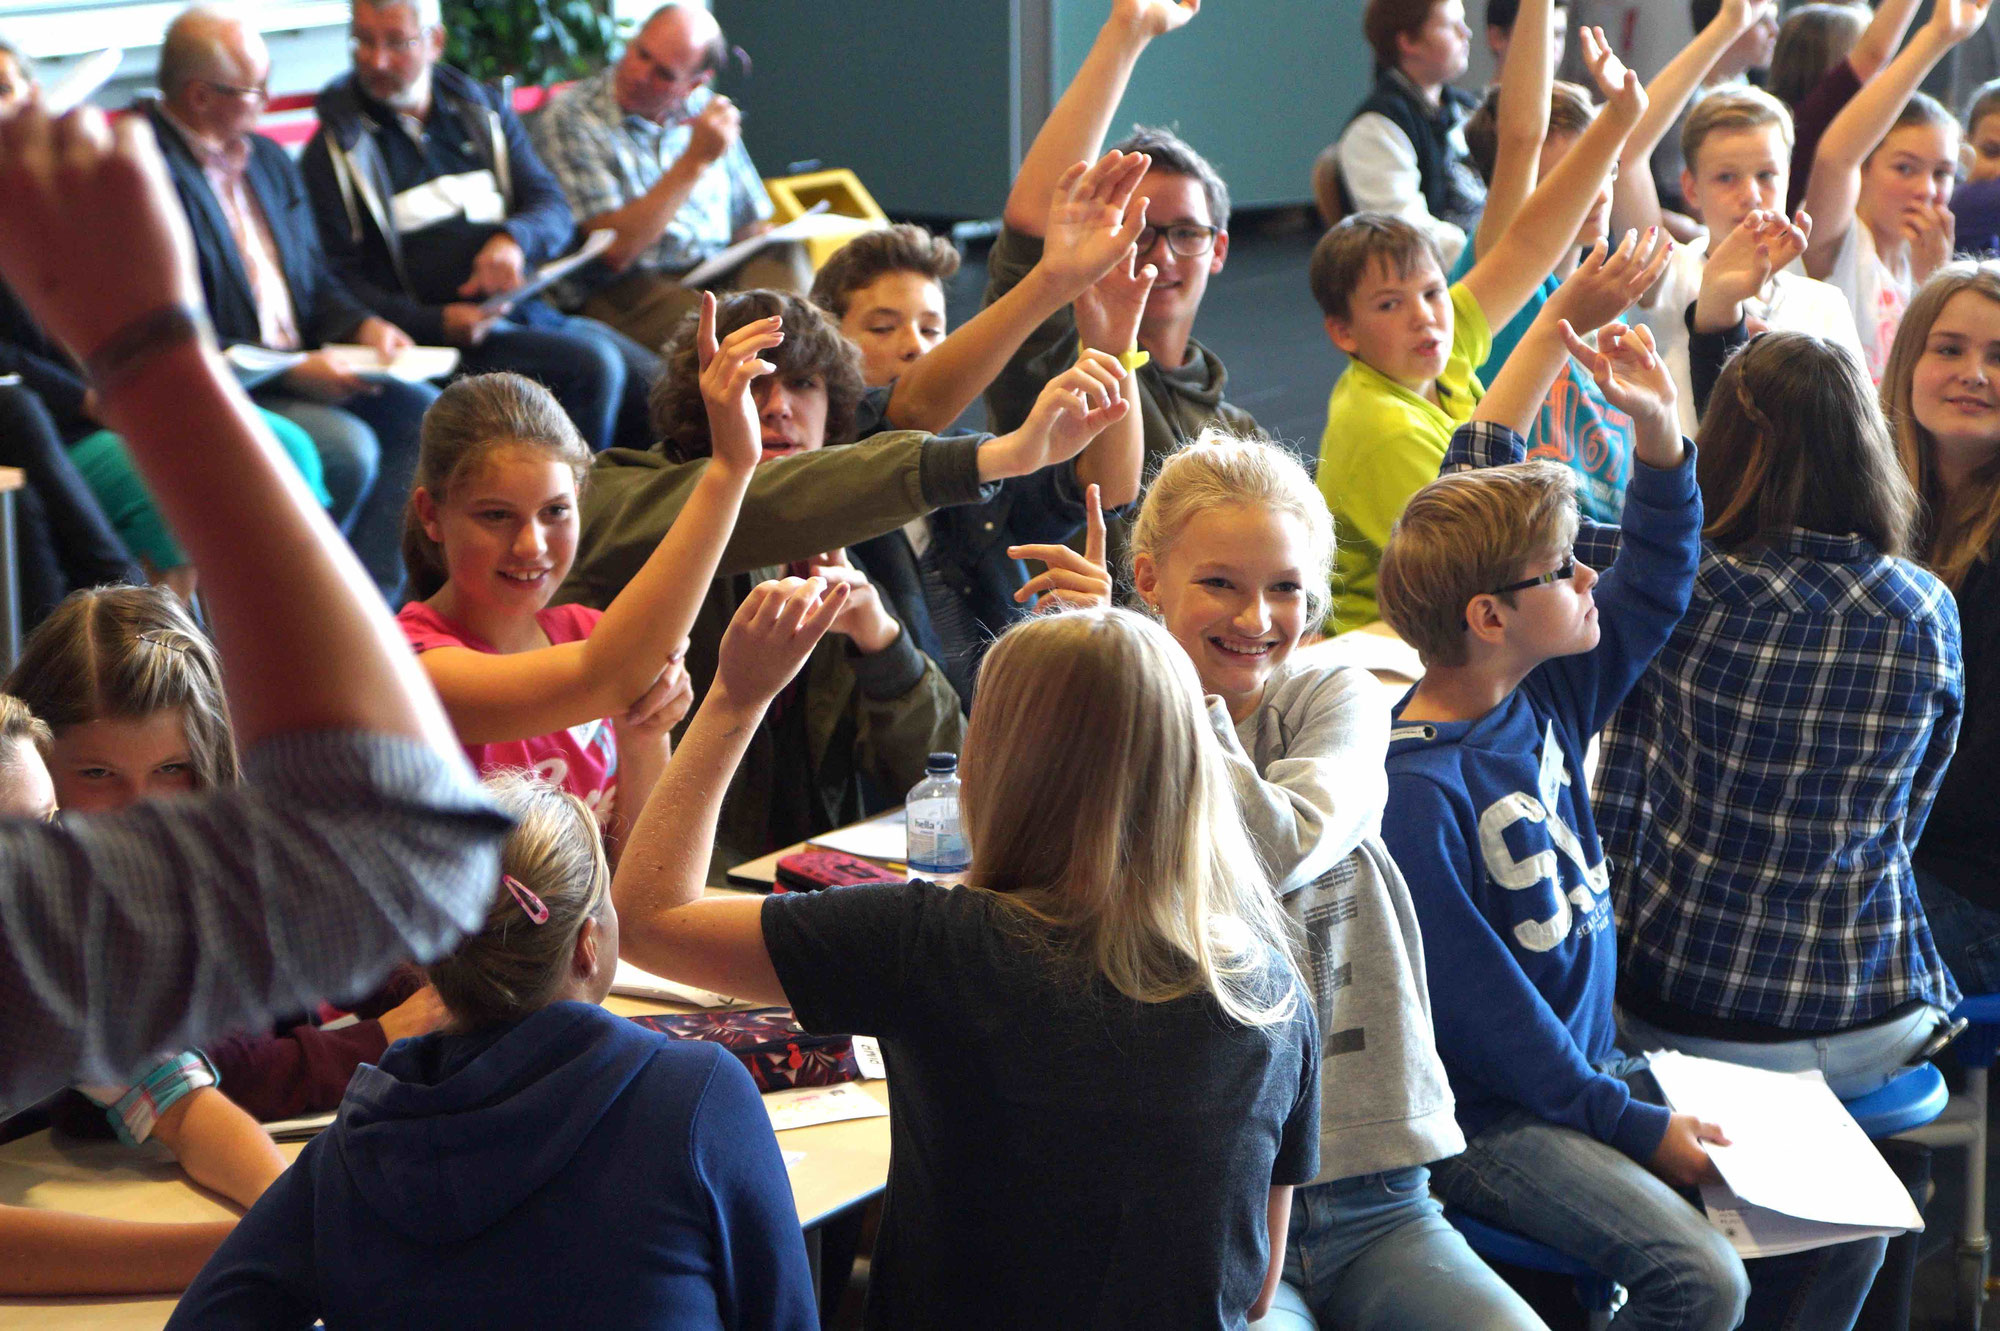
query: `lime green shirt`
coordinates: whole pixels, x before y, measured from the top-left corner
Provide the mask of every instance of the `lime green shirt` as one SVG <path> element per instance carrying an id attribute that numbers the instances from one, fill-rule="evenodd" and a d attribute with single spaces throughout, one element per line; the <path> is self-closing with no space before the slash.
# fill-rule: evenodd
<path id="1" fill-rule="evenodd" d="M 1345 631 L 1379 619 L 1376 598 L 1377 569 L 1392 525 L 1414 493 L 1436 477 L 1455 428 L 1467 421 L 1485 391 L 1474 371 L 1491 352 L 1491 330 L 1481 306 L 1461 283 L 1449 288 L 1455 321 L 1451 352 L 1437 383 L 1439 406 L 1358 360 L 1352 360 L 1331 391 L 1316 480 L 1335 519 L 1337 549 L 1329 632 Z"/>

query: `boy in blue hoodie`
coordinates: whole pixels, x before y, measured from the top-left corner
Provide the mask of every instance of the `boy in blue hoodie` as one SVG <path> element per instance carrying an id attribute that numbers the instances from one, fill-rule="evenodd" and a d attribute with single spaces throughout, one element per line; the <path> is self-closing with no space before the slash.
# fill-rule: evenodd
<path id="1" fill-rule="evenodd" d="M 1379 595 L 1385 618 L 1422 655 L 1427 675 L 1395 708 L 1383 837 L 1408 879 L 1422 930 L 1438 1040 L 1469 1150 L 1434 1167 L 1435 1186 L 1452 1204 L 1588 1262 L 1631 1292 L 1620 1319 L 1636 1328 L 1734 1328 L 1749 1292 L 1742 1265 L 1725 1240 L 1674 1191 L 1713 1175 L 1701 1141 L 1720 1139 L 1716 1128 L 1649 1102 L 1623 1079 L 1636 1069 L 1615 1047 L 1613 1000 L 1616 951 L 1606 866 L 1585 790 L 1584 752 L 1684 613 L 1696 568 L 1702 513 L 1691 448 L 1679 434 L 1673 385 L 1644 331 L 1606 330 L 1617 371 L 1599 376 L 1608 399 L 1635 418 L 1635 449 L 1619 559 L 1601 575 L 1572 557 L 1578 519 L 1573 472 L 1549 461 L 1462 472 L 1467 432 L 1481 429 L 1485 410 L 1455 436 L 1442 477 L 1415 495 L 1393 529 L 1380 566 Z"/>

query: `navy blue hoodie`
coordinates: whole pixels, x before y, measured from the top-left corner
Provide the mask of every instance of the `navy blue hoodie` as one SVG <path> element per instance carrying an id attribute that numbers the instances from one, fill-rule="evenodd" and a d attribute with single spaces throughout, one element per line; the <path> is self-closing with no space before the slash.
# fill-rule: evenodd
<path id="1" fill-rule="evenodd" d="M 1698 563 L 1702 510 L 1691 445 L 1680 468 L 1665 471 L 1635 463 L 1623 514 L 1623 548 L 1594 590 L 1602 639 L 1591 652 L 1545 661 L 1490 713 L 1469 722 L 1401 722 L 1408 695 L 1397 704 L 1387 762 L 1390 785 L 1382 835 L 1410 886 L 1422 932 L 1437 1042 L 1468 1139 L 1514 1107 L 1591 1135 L 1644 1164 L 1664 1137 L 1669 1112 L 1633 1098 L 1624 1082 L 1595 1067 L 1616 1054 L 1613 1004 L 1617 953 L 1606 863 L 1585 790 L 1583 762 L 1589 743 L 1667 640 L 1686 609 Z M 1464 449 L 1456 438 L 1444 469 L 1463 461 Z"/>
<path id="2" fill-rule="evenodd" d="M 328 1328 L 553 1327 L 817 1328 L 818 1322 L 797 1214 L 776 1140 L 747 1071 L 716 1044 L 673 1041 L 592 1005 L 564 1001 L 512 1025 L 471 1035 L 436 1034 L 391 1045 L 380 1063 L 357 1069 L 335 1124 L 313 1140 L 235 1229 L 184 1296 L 169 1326 L 307 1327 L 320 1318 Z"/>

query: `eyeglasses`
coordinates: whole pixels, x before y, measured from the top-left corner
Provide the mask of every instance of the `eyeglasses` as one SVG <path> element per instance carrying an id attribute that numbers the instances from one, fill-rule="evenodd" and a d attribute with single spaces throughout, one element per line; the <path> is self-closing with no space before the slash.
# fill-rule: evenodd
<path id="1" fill-rule="evenodd" d="M 1560 566 L 1548 572 L 1524 579 L 1493 590 L 1490 595 L 1503 595 L 1574 578 L 1576 563 L 1573 553 L 1566 556 Z"/>
<path id="2" fill-rule="evenodd" d="M 1169 249 L 1175 254 L 1184 258 L 1200 257 L 1211 250 L 1220 229 L 1216 227 L 1191 224 L 1177 224 L 1163 229 L 1148 225 L 1141 229 L 1136 238 L 1137 252 L 1142 256 L 1150 251 L 1158 238 L 1164 233 Z"/>
<path id="3" fill-rule="evenodd" d="M 268 81 L 249 86 L 230 85 L 212 80 L 203 79 L 199 81 L 217 91 L 234 97 L 266 103 L 271 99 Z"/>
<path id="4" fill-rule="evenodd" d="M 405 57 L 415 52 L 424 43 L 425 35 L 421 33 L 415 37 L 405 38 L 378 38 L 351 33 L 346 44 L 351 56 L 366 53 L 378 53 L 395 58 Z"/>

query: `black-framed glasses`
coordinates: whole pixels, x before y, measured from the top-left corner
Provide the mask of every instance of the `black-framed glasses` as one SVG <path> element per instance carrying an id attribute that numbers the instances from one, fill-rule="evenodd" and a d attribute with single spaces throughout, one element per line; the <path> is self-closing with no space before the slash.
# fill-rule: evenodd
<path id="1" fill-rule="evenodd" d="M 1162 228 L 1151 226 L 1143 227 L 1136 237 L 1137 253 L 1142 256 L 1150 251 L 1158 238 L 1164 233 L 1169 250 L 1183 258 L 1201 257 L 1212 249 L 1220 227 L 1184 223 Z"/>
<path id="2" fill-rule="evenodd" d="M 202 78 L 200 82 L 221 93 L 248 100 L 253 99 L 260 102 L 268 102 L 271 96 L 268 82 L 247 86 L 233 85 Z"/>
<path id="3" fill-rule="evenodd" d="M 1493 590 L 1490 595 L 1503 595 L 1574 578 L 1576 563 L 1573 553 L 1566 556 L 1563 561 L 1556 569 L 1515 582 Z"/>

